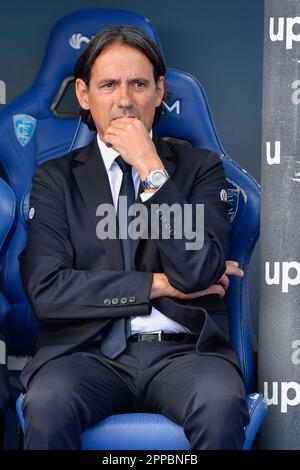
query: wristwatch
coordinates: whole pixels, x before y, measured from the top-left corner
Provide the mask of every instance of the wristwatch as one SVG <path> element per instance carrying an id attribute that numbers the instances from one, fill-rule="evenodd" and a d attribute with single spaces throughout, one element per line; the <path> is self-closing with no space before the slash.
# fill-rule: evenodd
<path id="1" fill-rule="evenodd" d="M 149 172 L 148 176 L 142 182 L 143 188 L 146 189 L 157 189 L 161 187 L 170 177 L 166 169 L 151 169 Z"/>

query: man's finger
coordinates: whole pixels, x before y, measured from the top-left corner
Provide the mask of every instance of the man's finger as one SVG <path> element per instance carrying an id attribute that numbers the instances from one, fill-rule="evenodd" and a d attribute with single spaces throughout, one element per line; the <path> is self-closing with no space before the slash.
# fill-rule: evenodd
<path id="1" fill-rule="evenodd" d="M 229 280 L 226 274 L 224 273 L 220 279 L 219 282 L 221 282 L 223 286 L 223 287 L 226 291 L 229 285 Z"/>
<path id="2" fill-rule="evenodd" d="M 181 295 L 177 297 L 184 299 L 189 300 L 187 299 L 192 299 L 208 295 L 213 295 L 213 294 L 221 296 L 219 297 L 224 297 L 225 293 L 225 292 L 224 288 L 220 285 L 215 284 L 204 290 L 195 292 L 194 293 L 186 294 L 180 293 Z"/>
<path id="3" fill-rule="evenodd" d="M 238 265 L 239 267 L 238 262 L 230 260 L 227 260 L 226 263 L 227 266 L 230 265 L 238 267 Z"/>
<path id="4" fill-rule="evenodd" d="M 219 295 L 222 299 L 225 295 L 225 289 L 220 285 L 216 285 L 216 284 L 211 286 L 206 290 L 208 291 L 207 295 L 213 295 L 211 294 Z"/>
<path id="5" fill-rule="evenodd" d="M 126 122 L 121 121 L 118 119 L 112 121 L 108 129 L 112 128 L 122 130 L 126 130 L 127 126 Z"/>
<path id="6" fill-rule="evenodd" d="M 225 273 L 227 275 L 234 275 L 239 277 L 243 277 L 244 275 L 244 271 L 239 268 L 235 266 L 231 265 L 227 265 Z"/>

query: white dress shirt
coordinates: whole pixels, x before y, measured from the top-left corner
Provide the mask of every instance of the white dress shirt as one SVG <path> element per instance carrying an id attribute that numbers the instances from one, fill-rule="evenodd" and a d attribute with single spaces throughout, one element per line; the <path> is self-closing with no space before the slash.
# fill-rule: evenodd
<path id="1" fill-rule="evenodd" d="M 132 334 L 144 332 L 164 331 L 165 332 L 176 332 L 192 333 L 189 329 L 168 317 L 154 307 L 153 306 L 150 315 L 146 316 L 135 316 L 131 317 L 131 328 Z M 115 210 L 117 211 L 117 206 L 118 198 L 121 186 L 123 173 L 119 166 L 115 161 L 115 159 L 119 154 L 113 149 L 109 147 L 100 139 L 99 135 L 97 135 L 97 141 L 108 176 Z M 132 166 L 132 173 L 135 189 L 135 195 L 137 196 L 140 183 L 140 178 L 136 169 Z M 143 202 L 152 196 L 152 193 L 141 192 L 141 198 Z M 152 139 L 152 130 L 150 136 Z"/>

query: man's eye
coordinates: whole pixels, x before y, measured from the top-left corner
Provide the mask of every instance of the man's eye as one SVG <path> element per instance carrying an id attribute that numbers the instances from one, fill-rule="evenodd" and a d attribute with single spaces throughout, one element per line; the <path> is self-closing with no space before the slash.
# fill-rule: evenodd
<path id="1" fill-rule="evenodd" d="M 147 85 L 143 82 L 137 81 L 136 83 L 135 81 L 135 85 L 137 88 L 141 88 L 146 86 Z"/>
<path id="2" fill-rule="evenodd" d="M 112 82 L 107 82 L 109 83 L 106 83 L 101 87 L 106 88 L 112 88 L 113 84 Z"/>

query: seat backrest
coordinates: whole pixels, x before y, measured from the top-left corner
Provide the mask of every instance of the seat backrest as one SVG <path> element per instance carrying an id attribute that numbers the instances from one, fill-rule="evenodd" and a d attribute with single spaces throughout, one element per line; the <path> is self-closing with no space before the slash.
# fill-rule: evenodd
<path id="1" fill-rule="evenodd" d="M 14 228 L 16 220 L 16 199 L 14 194 L 12 190 L 8 184 L 0 177 L 0 274 L 3 267 L 3 259 L 7 249 L 8 245 L 9 237 Z M 7 332 L 6 323 L 7 317 L 9 310 L 5 297 L 1 291 L 0 294 L 0 334 L 6 334 Z"/>
<path id="2" fill-rule="evenodd" d="M 213 122 L 206 95 L 201 85 L 195 78 L 188 74 L 174 69 L 168 69 L 166 75 L 166 82 L 171 96 L 164 105 L 165 111 L 154 131 L 161 137 L 171 137 L 188 141 L 194 147 L 211 149 L 221 157 L 224 165 L 227 180 L 228 196 L 231 207 L 229 214 L 229 218 L 232 225 L 229 259 L 238 261 L 245 274 L 243 278 L 232 277 L 229 288 L 226 294 L 226 300 L 229 313 L 230 337 L 233 345 L 238 353 L 247 390 L 251 392 L 253 377 L 253 354 L 251 321 L 249 307 L 249 293 L 248 278 L 250 259 L 259 234 L 260 194 L 259 184 L 244 170 L 231 160 L 222 147 Z M 90 142 L 94 134 L 83 123 L 79 123 L 71 149 L 82 147 Z"/>
<path id="3" fill-rule="evenodd" d="M 27 236 L 26 218 L 27 219 L 32 176 L 37 165 L 67 152 L 73 139 L 78 121 L 78 108 L 70 114 L 60 111 L 61 96 L 69 97 L 69 91 L 65 88 L 72 81 L 75 62 L 90 39 L 100 30 L 109 25 L 120 24 L 129 24 L 144 30 L 159 46 L 159 40 L 153 27 L 148 20 L 135 13 L 120 10 L 100 9 L 89 9 L 75 12 L 62 18 L 54 27 L 51 33 L 42 65 L 32 86 L 23 94 L 0 111 L 0 164 L 4 169 L 10 185 L 16 195 L 18 216 L 14 229 L 10 235 L 10 242 L 5 255 L 1 277 L 2 289 L 2 299 L 10 309 L 9 324 L 2 325 L 0 320 L 0 327 L 10 329 L 7 337 L 8 349 L 11 354 L 27 355 L 33 352 L 36 338 L 37 324 L 24 292 L 19 271 L 18 256 L 26 244 Z"/>
<path id="4" fill-rule="evenodd" d="M 8 237 L 13 228 L 15 220 L 16 206 L 16 199 L 14 194 L 10 186 L 0 177 L 0 218 L 1 222 L 0 227 L 0 272 L 2 267 L 2 259 L 5 253 Z"/>

